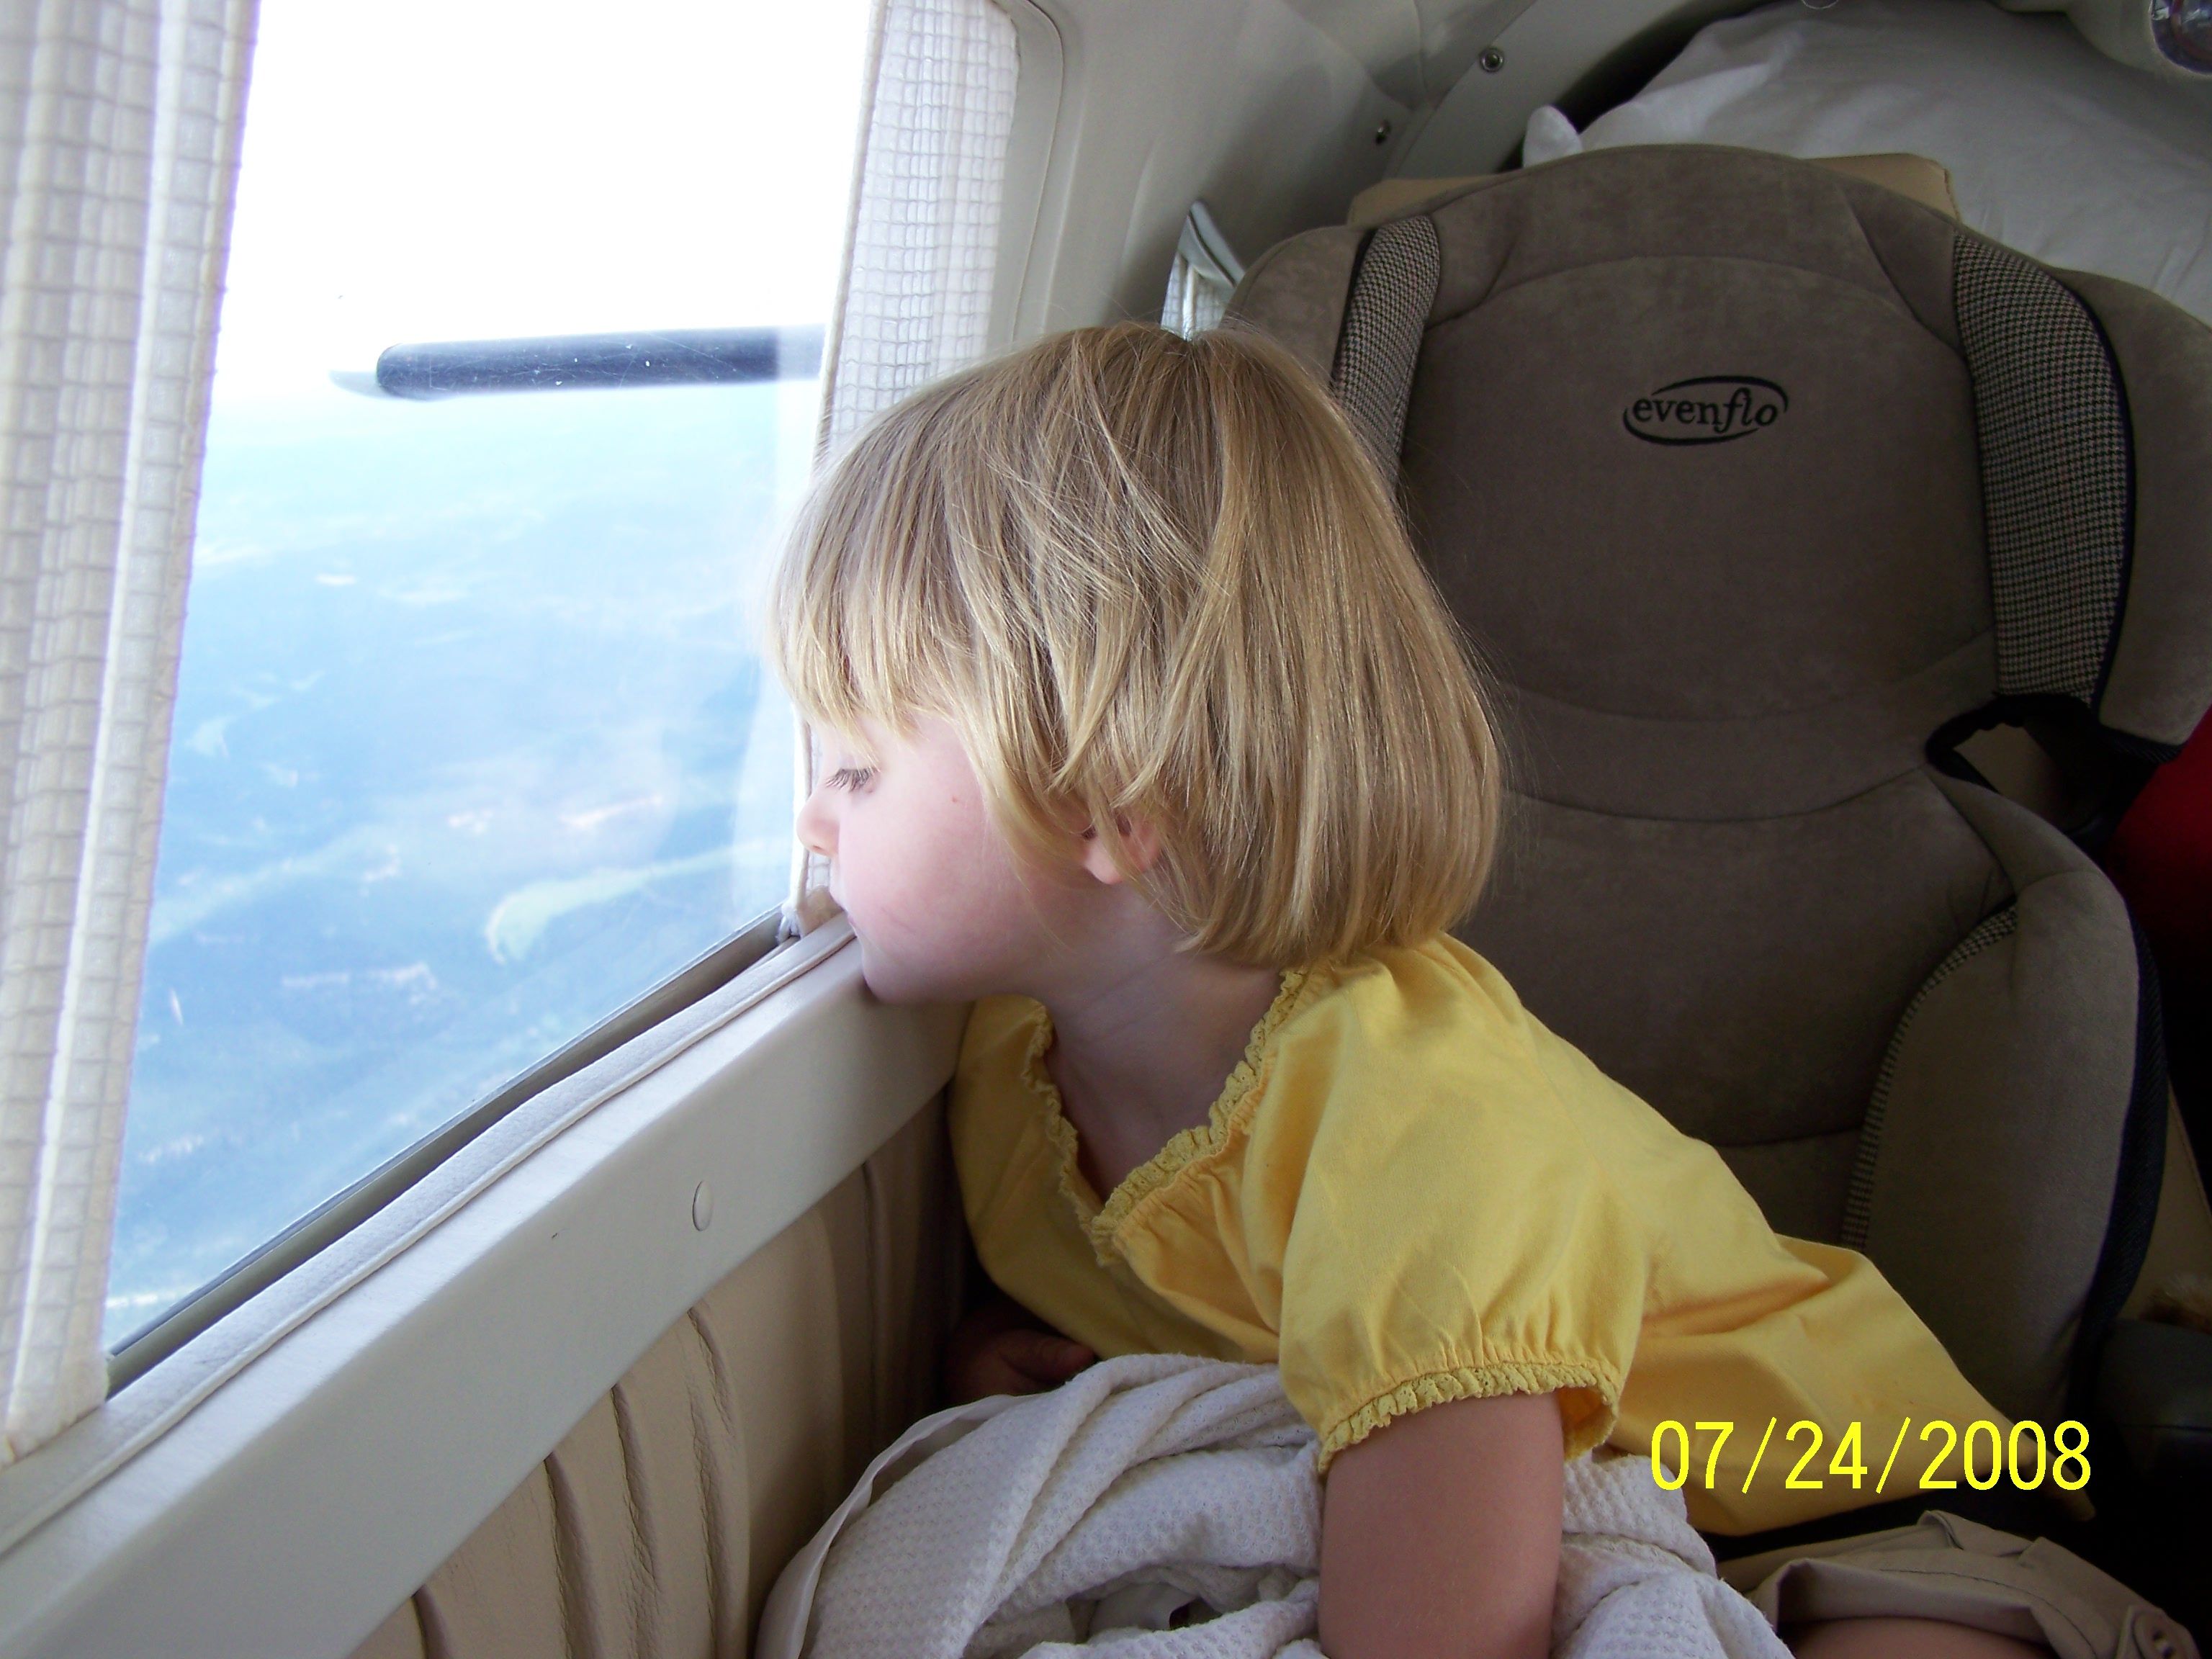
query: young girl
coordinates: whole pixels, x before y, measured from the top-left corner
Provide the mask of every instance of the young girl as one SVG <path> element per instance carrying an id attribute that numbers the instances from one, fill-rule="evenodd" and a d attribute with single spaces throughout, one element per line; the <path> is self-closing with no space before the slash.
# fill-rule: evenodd
<path id="1" fill-rule="evenodd" d="M 973 1001 L 951 1111 L 958 1173 L 976 1249 L 1005 1298 L 972 1316 L 954 1343 L 954 1385 L 966 1395 L 1053 1385 L 1100 1355 L 1169 1350 L 1279 1364 L 1285 1393 L 1319 1435 L 1326 1483 L 1321 1639 L 1334 1659 L 1547 1652 L 1567 1458 L 1604 1443 L 1647 1455 L 1661 1420 L 1735 1424 L 1698 1437 L 1686 1498 L 1698 1525 L 1743 1534 L 1876 1501 L 1874 1482 L 1790 1490 L 1780 1446 L 1750 1478 L 1762 1427 L 1813 1420 L 1832 1448 L 1854 1422 L 1875 1464 L 1905 1419 L 2002 1423 L 1865 1257 L 1775 1235 L 1711 1146 L 1685 1137 L 1535 1020 L 1489 964 L 1443 932 L 1474 905 L 1497 837 L 1499 758 L 1460 635 L 1413 554 L 1385 489 L 1335 408 L 1285 355 L 1249 336 L 1176 336 L 1133 324 L 1060 335 L 921 392 L 866 431 L 823 483 L 776 580 L 773 653 L 830 762 L 799 820 L 860 940 L 866 983 L 886 1001 Z M 2045 1647 L 1958 1622 L 1866 1617 L 1792 1629 L 1801 1655 L 2030 1655 Z"/>

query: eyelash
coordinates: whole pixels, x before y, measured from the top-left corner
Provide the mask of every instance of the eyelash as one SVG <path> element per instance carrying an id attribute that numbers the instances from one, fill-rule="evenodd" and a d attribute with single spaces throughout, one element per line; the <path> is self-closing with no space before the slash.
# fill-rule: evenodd
<path id="1" fill-rule="evenodd" d="M 841 769 L 832 774 L 827 781 L 830 787 L 854 790 L 872 781 L 875 774 L 875 769 L 869 767 L 848 767 Z"/>

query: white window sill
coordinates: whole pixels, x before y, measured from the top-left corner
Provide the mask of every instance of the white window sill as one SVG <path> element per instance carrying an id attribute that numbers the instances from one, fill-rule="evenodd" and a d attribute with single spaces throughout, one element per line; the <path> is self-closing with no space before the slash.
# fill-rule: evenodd
<path id="1" fill-rule="evenodd" d="M 842 919 L 520 1108 L 369 1221 L 210 1328 L 57 1440 L 0 1476 L 0 1653 L 230 1659 L 260 1654 L 342 1659 L 452 1551 L 661 1332 L 710 1287 L 848 1175 L 945 1084 L 953 1066 L 963 1011 L 887 1008 L 867 995 Z M 712 1191 L 712 1224 L 694 1226 L 694 1195 L 703 1181 Z"/>

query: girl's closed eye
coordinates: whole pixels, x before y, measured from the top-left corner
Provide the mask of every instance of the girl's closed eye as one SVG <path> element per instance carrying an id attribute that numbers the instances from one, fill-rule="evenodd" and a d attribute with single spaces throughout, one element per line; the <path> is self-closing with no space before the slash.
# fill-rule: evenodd
<path id="1" fill-rule="evenodd" d="M 872 767 L 843 767 L 832 773 L 827 781 L 830 787 L 856 792 L 874 780 L 876 769 Z"/>

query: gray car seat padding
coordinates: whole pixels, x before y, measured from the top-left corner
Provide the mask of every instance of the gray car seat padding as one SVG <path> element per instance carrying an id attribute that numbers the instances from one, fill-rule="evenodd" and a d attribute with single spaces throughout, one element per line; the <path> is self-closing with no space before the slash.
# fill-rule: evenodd
<path id="1" fill-rule="evenodd" d="M 1516 763 L 1514 824 L 1493 891 L 1464 929 L 1552 1025 L 1725 1156 L 1784 1231 L 1838 1239 L 1856 1192 L 1865 1244 L 2002 1410 L 2047 1415 L 2069 1383 L 2063 1354 L 2133 1283 L 2163 1142 L 2139 1131 L 2141 1079 L 2154 1069 L 2154 994 L 2142 995 L 2125 909 L 2079 849 L 2027 812 L 1929 769 L 1929 734 L 1996 699 L 2007 664 L 2021 697 L 2096 701 L 2111 732 L 2156 753 L 2185 738 L 2212 694 L 2212 512 L 2176 512 L 2206 496 L 2203 434 L 2212 430 L 2212 336 L 2127 285 L 2053 276 L 1889 191 L 1789 159 L 1706 147 L 1605 151 L 1482 182 L 1428 209 L 1439 256 L 1427 302 L 1359 291 L 1407 269 L 1351 229 L 1309 232 L 1255 261 L 1231 309 L 1337 383 L 1363 432 L 1401 428 L 1404 496 L 1433 576 L 1491 666 Z M 1350 336 L 1426 312 L 1399 413 L 1379 404 L 1370 365 L 1406 355 Z M 2014 928 L 1922 989 L 1985 921 L 2009 913 Z M 2014 514 L 2001 605 L 1984 519 Z M 1713 431 L 1724 395 L 1763 424 Z M 1686 381 L 1705 428 L 1671 427 Z M 2052 560 L 2094 566 L 2079 587 L 2051 578 Z M 1887 1053 L 1890 1080 L 1873 1133 L 1865 1127 Z"/>
<path id="2" fill-rule="evenodd" d="M 1860 1132 L 1850 1186 L 1847 1192 L 1839 1242 L 1850 1249 L 1864 1249 L 1870 1220 L 1874 1178 L 1879 1165 L 1888 1106 L 1900 1066 L 1906 1062 L 1907 1040 L 1913 1033 L 1917 1015 L 1943 983 L 1984 951 L 2012 938 L 2017 931 L 2019 915 L 2017 903 L 2008 903 L 1972 931 L 1937 966 L 1914 996 L 1891 1038 Z"/>
<path id="3" fill-rule="evenodd" d="M 2151 1121 L 2163 1130 L 2164 1079 L 2154 1049 L 2139 1068 L 2138 965 L 2134 933 L 2117 890 L 2061 836 L 2012 803 L 1974 786 L 1942 779 L 1939 786 L 1983 841 L 2015 896 L 1964 938 L 1920 988 L 1893 1030 L 1862 1131 L 1841 1242 L 1866 1250 L 1947 1344 L 1967 1375 L 2019 1378 L 2034 1401 L 2044 1421 L 2064 1405 L 2084 1333 L 2094 1346 L 2118 1309 L 2098 1291 L 2122 1273 L 2131 1285 L 2148 1235 L 2133 1223 L 2155 1200 L 2136 1190 L 2115 1199 L 2130 1166 L 2141 1166 L 2139 1073 L 2157 1089 Z"/>

